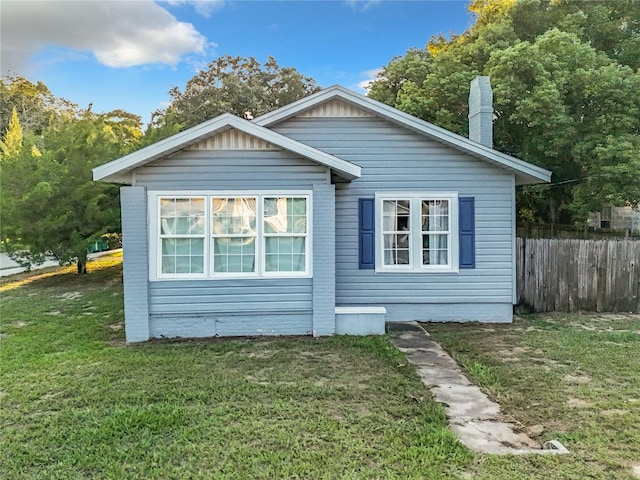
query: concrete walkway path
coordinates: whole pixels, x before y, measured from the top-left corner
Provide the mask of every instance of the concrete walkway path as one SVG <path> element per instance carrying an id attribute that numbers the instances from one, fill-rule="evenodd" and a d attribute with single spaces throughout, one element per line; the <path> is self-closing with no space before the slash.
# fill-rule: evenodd
<path id="1" fill-rule="evenodd" d="M 569 453 L 558 441 L 547 442 L 542 446 L 517 429 L 515 425 L 501 418 L 499 405 L 491 400 L 475 385 L 466 377 L 458 365 L 441 346 L 429 338 L 428 334 L 417 322 L 401 323 L 389 322 L 387 326 L 393 344 L 407 356 L 408 361 L 415 366 L 425 385 L 430 388 L 436 400 L 445 406 L 450 427 L 458 436 L 461 442 L 473 451 L 492 454 L 557 453 Z"/>

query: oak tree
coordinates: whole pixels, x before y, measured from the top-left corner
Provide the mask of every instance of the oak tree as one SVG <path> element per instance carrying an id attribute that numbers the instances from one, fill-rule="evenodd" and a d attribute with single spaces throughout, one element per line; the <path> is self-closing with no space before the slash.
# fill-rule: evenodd
<path id="1" fill-rule="evenodd" d="M 370 93 L 372 97 L 463 135 L 467 135 L 467 99 L 469 82 L 475 75 L 489 75 L 494 89 L 494 148 L 554 171 L 552 184 L 520 188 L 518 192 L 520 221 L 536 222 L 584 221 L 588 213 L 606 205 L 638 205 L 640 198 L 640 78 L 640 4 L 632 0 L 582 2 L 574 0 L 473 0 L 468 7 L 475 17 L 475 24 L 464 33 L 447 38 L 440 36 L 432 38 L 424 49 L 412 49 L 403 57 L 392 59 L 372 85 Z"/>
<path id="2" fill-rule="evenodd" d="M 232 113 L 245 118 L 253 118 L 304 97 L 320 89 L 314 80 L 303 75 L 293 67 L 280 67 L 274 58 L 270 57 L 262 64 L 252 57 L 247 58 L 224 55 L 214 60 L 187 82 L 183 90 L 173 87 L 169 92 L 172 101 L 168 107 L 153 114 L 151 127 L 146 134 L 145 143 L 151 143 L 174 133 L 215 117 L 223 113 Z"/>

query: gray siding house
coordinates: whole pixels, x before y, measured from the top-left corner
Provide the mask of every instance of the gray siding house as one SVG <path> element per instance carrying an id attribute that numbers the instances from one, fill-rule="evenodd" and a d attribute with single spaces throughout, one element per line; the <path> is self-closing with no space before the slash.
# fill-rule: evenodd
<path id="1" fill-rule="evenodd" d="M 121 189 L 126 340 L 143 341 L 153 337 L 195 337 L 249 335 L 315 335 L 384 333 L 384 321 L 421 320 L 511 322 L 515 283 L 515 186 L 549 181 L 551 172 L 491 149 L 491 92 L 487 76 L 473 80 L 470 96 L 470 140 L 336 85 L 248 122 L 228 113 L 94 169 L 94 179 L 125 184 Z"/>

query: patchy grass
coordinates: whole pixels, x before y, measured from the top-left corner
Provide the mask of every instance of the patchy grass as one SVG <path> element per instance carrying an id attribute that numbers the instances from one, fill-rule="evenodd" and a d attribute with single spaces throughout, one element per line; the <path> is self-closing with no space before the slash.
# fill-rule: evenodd
<path id="1" fill-rule="evenodd" d="M 442 407 L 433 403 L 412 368 L 385 337 L 281 338 L 245 338 L 146 342 L 140 345 L 124 344 L 120 255 L 92 261 L 89 276 L 76 276 L 71 269 L 51 269 L 3 279 L 0 336 L 0 467 L 3 478 L 28 479 L 356 478 L 591 479 L 630 479 L 633 467 L 640 469 L 640 316 L 620 315 L 541 315 L 518 318 L 513 325 L 427 324 L 428 330 L 503 407 L 503 412 L 540 440 L 560 439 L 572 452 L 564 456 L 501 456 L 473 455 L 460 445 L 446 427 Z"/>
<path id="2" fill-rule="evenodd" d="M 516 319 L 512 325 L 450 324 L 424 324 L 435 340 L 441 343 L 487 393 L 501 404 L 503 413 L 521 423 L 524 429 L 542 441 L 558 439 L 571 451 L 567 456 L 530 456 L 516 457 L 478 456 L 471 469 L 471 477 L 481 479 L 632 479 L 632 470 L 640 465 L 640 315 L 608 315 L 550 314 L 525 316 Z"/>
<path id="3" fill-rule="evenodd" d="M 103 257 L 90 265 L 90 275 L 80 277 L 66 270 L 21 276 L 19 286 L 10 280 L 3 283 L 0 365 L 0 470 L 4 479 L 107 479 L 136 478 L 154 479 L 325 478 L 459 478 L 474 458 L 447 429 L 442 407 L 432 402 L 416 374 L 385 337 L 281 338 L 246 338 L 187 341 L 154 341 L 139 345 L 124 344 L 121 272 L 119 257 Z"/>

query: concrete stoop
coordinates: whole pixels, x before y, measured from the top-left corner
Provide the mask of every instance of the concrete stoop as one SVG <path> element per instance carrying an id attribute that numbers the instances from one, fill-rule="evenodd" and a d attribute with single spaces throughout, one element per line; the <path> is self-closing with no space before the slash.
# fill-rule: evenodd
<path id="1" fill-rule="evenodd" d="M 517 426 L 501 417 L 499 404 L 490 400 L 481 390 L 466 377 L 459 366 L 441 346 L 429 338 L 428 333 L 416 322 L 390 323 L 386 325 L 391 334 L 391 342 L 405 354 L 409 362 L 415 366 L 423 382 L 432 392 L 436 400 L 444 405 L 451 430 L 457 434 L 461 442 L 471 450 L 482 453 L 497 454 L 564 453 L 569 453 L 560 442 L 554 440 L 541 445 L 522 432 L 519 432 Z"/>

